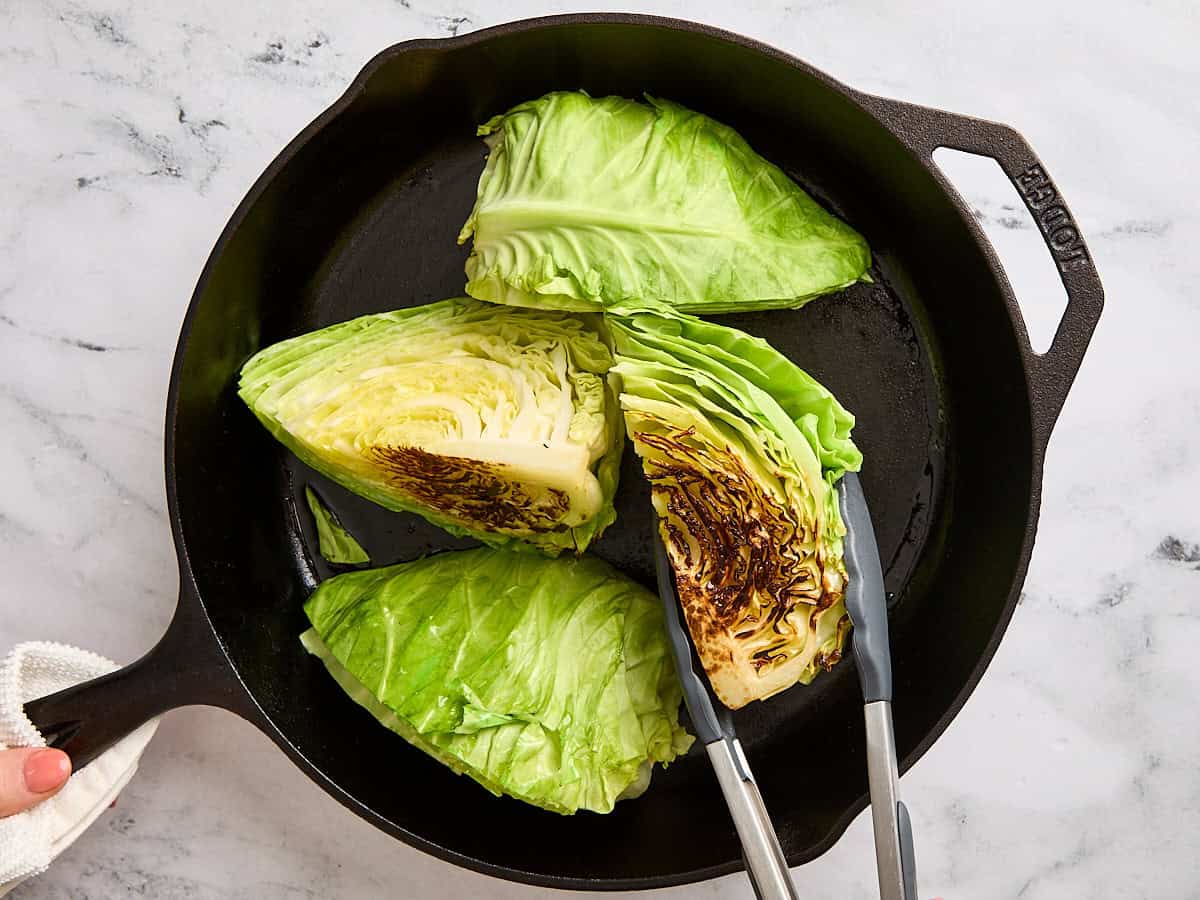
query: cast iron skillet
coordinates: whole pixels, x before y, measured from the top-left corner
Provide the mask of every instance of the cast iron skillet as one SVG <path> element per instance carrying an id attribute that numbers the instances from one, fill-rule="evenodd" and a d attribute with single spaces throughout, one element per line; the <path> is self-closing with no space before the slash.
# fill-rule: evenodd
<path id="1" fill-rule="evenodd" d="M 152 716 L 188 703 L 222 706 L 257 724 L 314 780 L 355 812 L 401 840 L 457 864 L 513 880 L 566 888 L 645 888 L 695 881 L 741 868 L 737 839 L 706 761 L 693 755 L 656 774 L 650 792 L 610 814 L 561 817 L 483 792 L 408 746 L 349 700 L 300 644 L 303 599 L 330 570 L 318 557 L 299 491 L 312 482 L 380 565 L 466 544 L 411 516 L 388 513 L 318 478 L 282 450 L 239 403 L 233 390 L 240 364 L 263 345 L 351 317 L 460 295 L 466 251 L 454 239 L 470 208 L 485 153 L 474 126 L 495 113 L 552 89 L 669 97 L 725 121 L 866 235 L 875 253 L 874 280 L 798 311 L 728 316 L 723 321 L 764 336 L 826 384 L 859 417 L 855 437 L 866 456 L 862 479 L 876 525 L 890 592 L 897 746 L 906 770 L 940 735 L 978 682 L 1014 609 L 1035 536 L 1044 449 L 1102 308 L 1102 289 L 1071 216 L 1026 141 L 1006 126 L 858 93 L 784 53 L 741 37 L 687 22 L 631 15 L 574 15 L 524 21 L 449 39 L 398 43 L 371 61 L 342 98 L 301 133 L 268 168 L 233 215 L 198 281 L 176 353 L 165 420 L 168 506 L 181 568 L 181 598 L 167 634 L 144 658 L 115 674 L 28 705 L 32 719 L 82 762 Z M 736 721 L 791 865 L 825 852 L 867 802 L 861 707 L 852 665 L 738 713 Z M 938 145 L 994 157 L 1021 191 L 1060 270 L 1070 303 L 1049 352 L 1033 353 L 1012 291 L 978 224 L 930 159 Z M 653 586 L 646 490 L 627 452 L 617 524 L 594 551 Z"/>

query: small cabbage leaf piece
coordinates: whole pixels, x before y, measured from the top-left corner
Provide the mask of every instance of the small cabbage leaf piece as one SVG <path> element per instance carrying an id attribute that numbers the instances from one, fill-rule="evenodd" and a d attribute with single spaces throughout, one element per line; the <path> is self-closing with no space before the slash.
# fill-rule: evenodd
<path id="1" fill-rule="evenodd" d="M 669 764 L 693 742 L 677 720 L 681 694 L 657 597 L 594 556 L 556 558 L 480 548 L 444 553 L 386 568 L 347 573 L 323 582 L 304 605 L 312 628 L 301 637 L 306 647 L 321 659 L 348 694 L 388 727 L 459 774 L 467 774 L 488 789 L 559 813 L 610 812 L 617 801 L 645 790 L 653 763 Z"/>
<path id="2" fill-rule="evenodd" d="M 332 564 L 358 564 L 369 563 L 369 556 L 359 543 L 340 523 L 334 515 L 321 501 L 311 487 L 305 486 L 306 501 L 314 518 L 318 537 L 318 548 L 322 557 Z"/>
<path id="3" fill-rule="evenodd" d="M 491 150 L 478 186 L 476 203 L 460 234 L 459 243 L 475 238 L 466 266 L 468 294 L 493 302 L 532 307 L 589 310 L 608 304 L 667 307 L 699 313 L 798 307 L 815 297 L 866 279 L 871 254 L 861 235 L 826 211 L 776 166 L 761 158 L 734 129 L 669 101 L 648 96 L 646 103 L 617 97 L 595 99 L 582 92 L 555 92 L 518 106 L 478 127 Z"/>
<path id="4" fill-rule="evenodd" d="M 623 442 L 620 411 L 607 377 L 612 355 L 599 333 L 599 317 L 558 312 L 512 309 L 463 298 L 356 319 L 275 344 L 253 356 L 242 369 L 239 395 L 268 430 L 306 464 L 354 492 L 389 509 L 415 512 L 457 535 L 474 537 L 493 546 L 529 544 L 552 556 L 566 549 L 581 552 L 615 517 L 613 503 Z"/>
<path id="5" fill-rule="evenodd" d="M 620 311 L 610 318 L 626 426 L 651 485 L 653 502 L 675 574 L 681 604 L 693 641 L 716 695 L 731 709 L 771 696 L 799 682 L 807 683 L 840 660 L 851 624 L 844 605 L 843 527 L 834 484 L 845 472 L 858 470 L 862 456 L 849 438 L 854 419 L 827 390 L 765 342 L 736 330 L 679 314 Z"/>

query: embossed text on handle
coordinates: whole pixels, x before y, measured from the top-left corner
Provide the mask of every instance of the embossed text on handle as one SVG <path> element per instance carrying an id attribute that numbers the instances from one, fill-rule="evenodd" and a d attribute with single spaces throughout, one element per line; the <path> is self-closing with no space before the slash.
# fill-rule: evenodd
<path id="1" fill-rule="evenodd" d="M 1054 258 L 1060 270 L 1065 272 L 1073 268 L 1086 268 L 1091 266 L 1091 261 L 1082 243 L 1079 231 L 1066 209 L 1059 201 L 1059 194 L 1053 183 L 1040 165 L 1032 165 L 1017 175 L 1015 180 L 1041 230 L 1045 236 Z"/>

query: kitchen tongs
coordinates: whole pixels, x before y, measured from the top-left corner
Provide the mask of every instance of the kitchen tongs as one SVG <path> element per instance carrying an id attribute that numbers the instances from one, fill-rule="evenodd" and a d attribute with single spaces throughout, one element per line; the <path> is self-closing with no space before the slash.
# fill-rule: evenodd
<path id="1" fill-rule="evenodd" d="M 857 474 L 847 473 L 838 484 L 840 508 L 848 532 L 844 541 L 844 560 L 848 577 L 845 602 L 853 627 L 853 651 L 863 690 L 868 757 L 868 775 L 881 900 L 916 900 L 915 865 L 910 817 L 898 794 L 898 771 L 891 712 L 892 680 L 886 602 L 881 565 L 871 519 Z M 694 729 L 709 756 L 741 842 L 747 871 L 757 896 L 763 900 L 799 900 L 780 844 L 736 733 L 729 710 L 712 696 L 708 681 L 692 651 L 692 645 L 680 615 L 674 577 L 658 527 L 653 528 L 657 580 L 667 628 L 685 701 Z"/>

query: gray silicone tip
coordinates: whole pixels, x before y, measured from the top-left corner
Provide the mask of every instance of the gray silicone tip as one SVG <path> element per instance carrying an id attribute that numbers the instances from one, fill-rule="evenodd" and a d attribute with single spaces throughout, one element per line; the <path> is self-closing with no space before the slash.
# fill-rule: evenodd
<path id="1" fill-rule="evenodd" d="M 870 515 L 858 476 L 848 472 L 838 483 L 840 509 L 847 531 L 844 541 L 844 557 L 848 578 L 845 601 L 853 627 L 852 639 L 854 655 L 866 703 L 892 699 L 892 680 L 886 600 L 880 559 Z"/>

